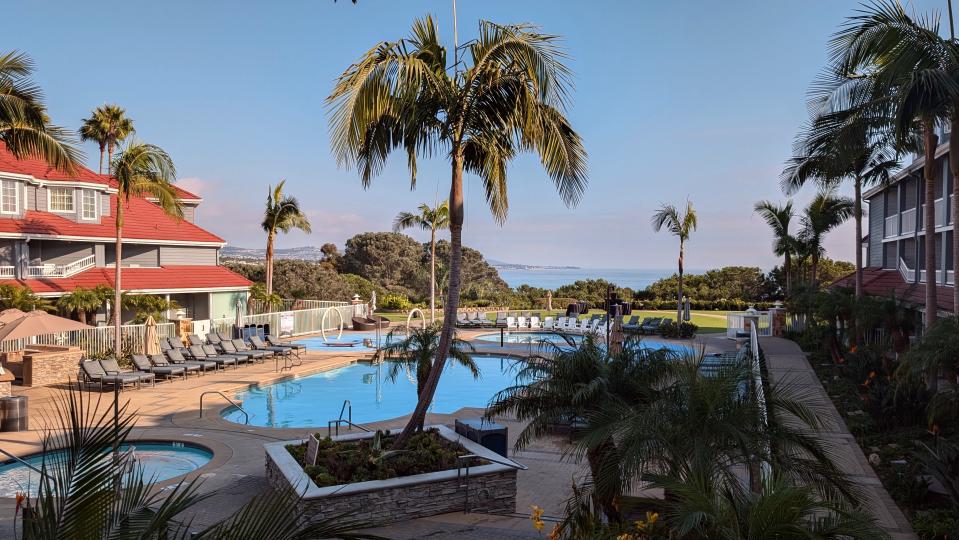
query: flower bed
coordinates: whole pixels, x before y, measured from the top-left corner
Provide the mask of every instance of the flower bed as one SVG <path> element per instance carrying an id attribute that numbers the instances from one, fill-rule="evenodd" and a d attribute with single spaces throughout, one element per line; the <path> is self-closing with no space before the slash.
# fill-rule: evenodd
<path id="1" fill-rule="evenodd" d="M 290 485 L 297 491 L 304 494 L 297 510 L 305 516 L 318 519 L 349 512 L 357 519 L 378 525 L 455 511 L 463 511 L 468 505 L 471 510 L 489 512 L 515 512 L 516 472 L 521 466 L 457 434 L 444 426 L 433 426 L 434 433 L 418 439 L 422 454 L 411 446 L 412 452 L 382 457 L 389 441 L 380 441 L 380 448 L 374 451 L 374 433 L 358 433 L 317 440 L 316 466 L 307 464 L 305 469 L 308 440 L 288 441 L 266 444 L 266 472 L 271 485 L 279 491 Z M 472 454 L 483 460 L 470 467 L 468 481 L 462 476 L 465 471 L 456 468 L 455 455 Z M 426 455 L 430 449 L 439 453 L 431 462 L 415 459 L 415 455 Z M 388 464 L 402 457 L 409 458 L 399 467 Z M 344 482 L 338 478 L 351 478 L 353 482 Z"/>

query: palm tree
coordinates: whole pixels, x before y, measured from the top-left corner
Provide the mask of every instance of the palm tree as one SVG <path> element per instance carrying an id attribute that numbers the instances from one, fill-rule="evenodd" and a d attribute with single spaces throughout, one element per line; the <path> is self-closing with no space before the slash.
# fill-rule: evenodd
<path id="1" fill-rule="evenodd" d="M 815 283 L 817 278 L 818 263 L 824 251 L 822 242 L 826 234 L 850 218 L 854 211 L 854 204 L 852 200 L 846 197 L 836 196 L 835 187 L 827 185 L 823 187 L 805 209 L 802 219 L 803 227 L 799 236 L 807 245 L 810 255 L 810 282 Z"/>
<path id="2" fill-rule="evenodd" d="M 462 237 L 464 214 L 463 172 L 469 172 L 481 177 L 489 206 L 498 222 L 505 220 L 508 212 L 507 166 L 519 151 L 535 151 L 564 201 L 570 205 L 577 203 L 587 184 L 586 152 L 579 137 L 564 115 L 570 87 L 570 73 L 557 37 L 541 33 L 532 25 L 501 25 L 481 20 L 477 38 L 453 50 L 453 63 L 448 65 L 446 48 L 441 44 L 433 18 L 414 21 L 411 38 L 377 44 L 342 74 L 327 101 L 331 107 L 331 141 L 340 165 L 357 166 L 364 187 L 381 171 L 391 150 L 405 149 L 413 187 L 416 180 L 417 160 L 419 156 L 447 155 L 452 166 L 449 202 L 451 248 L 449 281 L 441 339 L 431 374 L 405 429 L 393 444 L 402 448 L 425 416 L 438 384 L 451 343 L 461 286 Z"/>
<path id="3" fill-rule="evenodd" d="M 393 228 L 394 232 L 399 232 L 404 229 L 416 227 L 431 232 L 430 245 L 430 301 L 431 323 L 435 323 L 436 291 L 436 234 L 438 230 L 448 229 L 450 224 L 449 215 L 449 201 L 444 201 L 434 209 L 425 203 L 419 206 L 419 213 L 401 212 L 395 217 Z"/>
<path id="4" fill-rule="evenodd" d="M 117 146 L 135 131 L 132 119 L 127 117 L 123 108 L 113 104 L 105 104 L 95 109 L 92 113 L 90 118 L 83 119 L 80 132 L 81 140 L 91 140 L 98 143 L 100 151 L 100 173 L 102 174 L 104 151 L 106 149 L 108 168 L 108 174 L 112 174 L 113 155 Z"/>
<path id="5" fill-rule="evenodd" d="M 87 314 L 96 311 L 102 306 L 104 301 L 103 297 L 96 291 L 78 286 L 71 292 L 60 297 L 57 301 L 57 307 L 69 314 L 76 311 L 79 322 L 87 325 Z"/>
<path id="6" fill-rule="evenodd" d="M 394 341 L 394 332 L 390 332 L 387 339 L 387 344 L 376 353 L 378 358 L 389 363 L 388 377 L 392 382 L 404 371 L 415 373 L 417 395 L 421 394 L 429 377 L 441 336 L 441 330 L 436 324 L 419 329 L 412 329 L 407 337 Z M 480 377 L 480 370 L 471 355 L 476 350 L 471 343 L 454 338 L 449 354 L 449 364 L 458 364 L 468 369 L 476 380 Z"/>
<path id="7" fill-rule="evenodd" d="M 959 98 L 959 84 L 954 78 L 956 62 L 955 44 L 944 46 L 939 33 L 938 16 L 927 16 L 914 20 L 897 1 L 878 0 L 864 6 L 832 39 L 833 70 L 843 81 L 831 94 L 832 109 L 869 109 L 871 115 L 888 117 L 895 143 L 901 147 L 917 128 L 921 131 L 924 156 L 924 193 L 925 267 L 927 274 L 925 321 L 930 328 L 937 320 L 937 288 L 932 285 L 936 270 L 935 227 L 935 152 L 939 141 L 935 128 L 943 119 L 949 118 Z"/>
<path id="8" fill-rule="evenodd" d="M 780 206 L 770 201 L 760 201 L 755 204 L 754 211 L 762 217 L 773 231 L 773 254 L 784 257 L 783 270 L 785 277 L 785 293 L 787 297 L 791 289 L 792 258 L 797 252 L 796 238 L 789 233 L 790 222 L 794 216 L 792 200 Z"/>
<path id="9" fill-rule="evenodd" d="M 115 274 L 113 312 L 115 331 L 115 353 L 119 359 L 122 350 L 121 327 L 122 285 L 121 280 L 122 254 L 122 232 L 124 221 L 124 204 L 134 197 L 150 196 L 159 207 L 168 215 L 179 221 L 183 216 L 181 203 L 173 186 L 176 175 L 175 167 L 169 155 L 158 146 L 134 141 L 122 151 L 111 164 L 111 174 L 117 185 L 115 220 L 116 237 L 115 242 Z"/>
<path id="10" fill-rule="evenodd" d="M 23 311 L 41 310 L 48 311 L 52 310 L 53 306 L 49 300 L 39 296 L 27 287 L 8 283 L 0 284 L 0 310 L 14 308 Z"/>
<path id="11" fill-rule="evenodd" d="M 270 295 L 273 291 L 273 277 L 274 243 L 277 232 L 287 233 L 293 228 L 299 229 L 307 233 L 311 233 L 311 227 L 308 219 L 300 207 L 299 202 L 295 197 L 283 194 L 283 188 L 286 180 L 281 180 L 275 188 L 270 187 L 264 213 L 264 218 L 261 226 L 267 234 L 267 241 L 265 265 L 266 279 L 266 294 Z"/>
<path id="12" fill-rule="evenodd" d="M 659 232 L 665 227 L 670 233 L 679 239 L 678 274 L 678 290 L 677 325 L 681 324 L 683 317 L 683 287 L 685 243 L 697 226 L 697 215 L 691 202 L 687 200 L 685 213 L 681 215 L 675 206 L 668 204 L 663 204 L 657 212 L 652 216 L 652 224 L 654 231 Z"/>
<path id="13" fill-rule="evenodd" d="M 42 158 L 53 167 L 65 171 L 72 171 L 82 159 L 82 154 L 73 145 L 74 140 L 67 130 L 51 124 L 42 101 L 42 92 L 29 78 L 34 68 L 33 62 L 26 54 L 15 51 L 0 54 L 0 142 L 16 157 L 20 159 L 31 156 Z"/>

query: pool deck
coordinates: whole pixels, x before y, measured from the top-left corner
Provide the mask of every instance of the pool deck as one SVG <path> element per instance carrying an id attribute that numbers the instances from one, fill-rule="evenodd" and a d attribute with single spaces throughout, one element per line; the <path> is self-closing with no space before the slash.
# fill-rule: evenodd
<path id="1" fill-rule="evenodd" d="M 209 373 L 202 376 L 122 392 L 120 396 L 138 416 L 132 439 L 185 441 L 208 447 L 215 454 L 209 463 L 186 477 L 202 479 L 201 493 L 214 493 L 182 517 L 192 519 L 194 529 L 198 530 L 227 517 L 253 496 L 269 489 L 265 476 L 263 443 L 304 438 L 317 428 L 272 428 L 241 425 L 224 420 L 219 413 L 230 404 L 215 394 L 206 396 L 201 418 L 200 397 L 204 392 L 218 391 L 230 396 L 255 384 L 266 384 L 291 377 L 303 376 L 340 367 L 370 357 L 370 353 L 310 352 L 304 355 L 302 365 L 287 371 L 275 372 L 273 362 Z M 451 513 L 392 525 L 373 532 L 395 539 L 419 538 L 469 540 L 496 537 L 505 540 L 543 538 L 532 527 L 528 518 L 531 504 L 545 508 L 547 518 L 561 515 L 573 481 L 586 474 L 583 464 L 569 462 L 563 455 L 567 446 L 565 437 L 557 436 L 538 440 L 524 451 L 509 456 L 530 468 L 519 472 L 516 514 L 508 515 Z M 29 396 L 30 432 L 0 433 L 0 446 L 19 457 L 40 451 L 44 415 L 51 411 L 60 388 L 50 387 L 28 388 L 14 386 L 14 395 Z M 13 499 L 0 497 L 0 539 L 12 537 Z M 536 348 L 521 344 L 500 348 L 498 343 L 475 343 L 478 352 L 525 355 Z M 426 423 L 452 425 L 455 418 L 480 417 L 483 409 L 462 409 L 452 414 L 429 414 Z M 710 352 L 729 350 L 734 344 L 718 335 L 707 334 L 695 340 Z M 364 425 L 372 429 L 403 428 L 405 417 Z M 510 444 L 514 443 L 523 425 L 509 418 L 496 419 L 509 427 Z M 104 407 L 112 407 L 113 392 L 89 392 Z M 490 330 L 460 331 L 460 337 L 468 339 Z M 159 484 L 162 488 L 180 481 L 176 479 Z"/>

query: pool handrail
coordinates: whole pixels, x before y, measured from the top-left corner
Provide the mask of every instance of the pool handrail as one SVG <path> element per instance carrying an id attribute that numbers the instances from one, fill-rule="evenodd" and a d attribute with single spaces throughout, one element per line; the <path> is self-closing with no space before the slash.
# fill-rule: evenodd
<path id="1" fill-rule="evenodd" d="M 249 414 L 242 406 L 231 399 L 222 392 L 214 390 L 206 391 L 201 393 L 200 400 L 199 413 L 199 417 L 202 418 L 204 409 L 203 406 L 203 398 L 208 394 L 218 394 L 226 400 L 233 406 L 243 413 L 245 417 L 245 424 L 249 425 Z"/>
<path id="2" fill-rule="evenodd" d="M 42 471 L 24 460 L 0 448 L 0 453 L 1 453 L 19 463 L 40 474 L 42 474 Z"/>
<path id="3" fill-rule="evenodd" d="M 333 433 L 333 429 L 335 425 L 335 436 L 339 436 L 339 426 L 342 424 L 346 424 L 351 429 L 355 427 L 363 431 L 368 433 L 372 432 L 371 430 L 345 419 L 329 420 L 328 423 L 328 438 Z"/>
<path id="4" fill-rule="evenodd" d="M 347 421 L 352 422 L 352 405 L 350 399 L 345 399 L 341 408 L 341 411 L 338 420 L 343 420 L 344 411 L 346 411 L 348 415 Z"/>

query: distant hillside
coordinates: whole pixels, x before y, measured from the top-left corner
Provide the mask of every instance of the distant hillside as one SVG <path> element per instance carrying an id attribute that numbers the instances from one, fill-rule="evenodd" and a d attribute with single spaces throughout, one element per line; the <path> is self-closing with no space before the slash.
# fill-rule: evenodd
<path id="1" fill-rule="evenodd" d="M 488 263 L 495 268 L 499 269 L 520 270 L 563 269 L 580 269 L 580 267 L 574 266 L 561 266 L 539 265 L 532 265 L 526 264 L 505 262 L 491 259 L 487 259 Z"/>
<path id="2" fill-rule="evenodd" d="M 304 246 L 300 247 L 278 249 L 274 250 L 276 259 L 290 259 L 314 261 L 322 260 L 323 256 L 319 247 L 311 246 Z M 265 257 L 265 248 L 246 248 L 231 246 L 226 246 L 220 252 L 221 256 L 227 258 L 246 260 L 263 260 Z"/>

